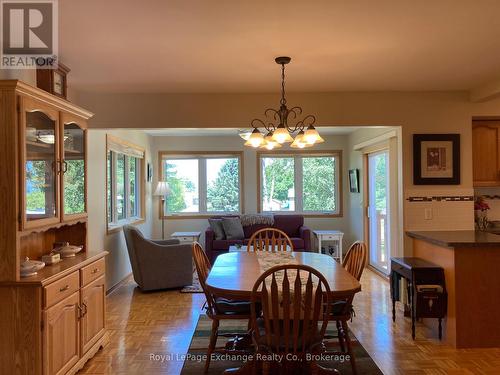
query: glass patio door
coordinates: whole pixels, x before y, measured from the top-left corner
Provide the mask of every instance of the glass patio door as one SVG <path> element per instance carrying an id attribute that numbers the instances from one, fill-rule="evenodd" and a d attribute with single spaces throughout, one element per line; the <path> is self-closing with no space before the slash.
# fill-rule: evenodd
<path id="1" fill-rule="evenodd" d="M 391 242 L 389 208 L 390 187 L 389 180 L 389 150 L 384 150 L 368 154 L 368 198 L 369 202 L 368 209 L 369 259 L 370 265 L 385 274 L 389 274 L 389 262 L 391 254 L 390 244 Z"/>

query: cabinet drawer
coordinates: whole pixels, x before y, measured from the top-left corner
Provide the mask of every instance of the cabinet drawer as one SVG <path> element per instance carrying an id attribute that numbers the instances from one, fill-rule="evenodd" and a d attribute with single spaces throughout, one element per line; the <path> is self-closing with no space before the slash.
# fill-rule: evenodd
<path id="1" fill-rule="evenodd" d="M 330 240 L 340 240 L 340 236 L 336 235 L 322 235 L 321 239 L 325 241 Z"/>
<path id="2" fill-rule="evenodd" d="M 105 260 L 106 259 L 102 258 L 86 266 L 81 268 L 80 273 L 81 271 L 81 281 L 83 287 L 87 285 L 101 276 L 105 274 Z"/>
<path id="3" fill-rule="evenodd" d="M 79 290 L 80 285 L 79 274 L 77 270 L 69 275 L 66 276 L 61 279 L 50 284 L 45 287 L 43 292 L 44 298 L 44 304 L 45 308 L 53 305 L 77 291 Z"/>
<path id="4" fill-rule="evenodd" d="M 195 238 L 190 236 L 184 236 L 180 237 L 176 237 L 174 238 L 180 240 L 180 242 L 194 242 L 195 240 Z"/>

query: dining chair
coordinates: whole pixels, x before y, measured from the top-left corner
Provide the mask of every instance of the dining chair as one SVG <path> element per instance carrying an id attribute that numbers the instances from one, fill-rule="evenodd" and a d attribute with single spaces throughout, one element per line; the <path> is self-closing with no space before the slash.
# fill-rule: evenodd
<path id="1" fill-rule="evenodd" d="M 206 282 L 211 268 L 211 264 L 205 252 L 199 243 L 194 242 L 192 249 L 193 258 L 198 275 L 199 281 L 206 298 L 206 314 L 212 321 L 212 327 L 205 365 L 204 371 L 208 373 L 212 353 L 231 353 L 236 354 L 236 350 L 223 347 L 216 348 L 217 337 L 224 337 L 233 339 L 235 344 L 242 339 L 249 338 L 249 334 L 231 333 L 219 334 L 219 326 L 221 320 L 236 319 L 248 320 L 250 322 L 250 301 L 236 301 L 216 296 L 208 288 Z"/>
<path id="2" fill-rule="evenodd" d="M 291 250 L 292 251 L 294 250 L 293 245 L 290 239 L 285 232 L 275 228 L 265 228 L 255 232 L 250 238 L 247 245 L 247 251 L 267 251 L 274 252 Z"/>
<path id="3" fill-rule="evenodd" d="M 361 278 L 363 271 L 366 266 L 368 258 L 368 253 L 367 246 L 364 242 L 360 241 L 355 241 L 351 246 L 343 260 L 342 266 L 353 276 L 359 281 Z"/>
<path id="4" fill-rule="evenodd" d="M 325 336 L 325 346 L 328 348 L 334 346 L 332 339 L 337 338 L 340 348 L 341 353 L 348 352 L 353 374 L 357 373 L 355 358 L 352 348 L 352 344 L 349 336 L 348 321 L 351 320 L 354 313 L 352 303 L 355 293 L 350 293 L 343 296 L 337 296 L 333 302 L 332 313 L 330 317 L 330 321 L 335 321 L 337 329 L 337 337 L 329 335 Z M 342 266 L 355 278 L 359 281 L 366 265 L 368 256 L 367 251 L 367 247 L 365 243 L 361 241 L 357 241 L 352 244 L 345 257 Z"/>
<path id="5" fill-rule="evenodd" d="M 327 280 L 320 272 L 309 266 L 298 264 L 285 264 L 270 268 L 261 275 L 254 284 L 251 295 L 251 313 L 252 337 L 257 353 L 277 359 L 276 355 L 283 356 L 281 361 L 266 361 L 258 363 L 263 366 L 264 373 L 285 373 L 291 370 L 308 370 L 313 373 L 323 372 L 332 373 L 339 373 L 335 370 L 323 368 L 315 360 L 307 360 L 307 354 L 318 354 L 324 350 L 322 342 L 328 323 L 331 304 L 330 297 L 330 290 Z"/>

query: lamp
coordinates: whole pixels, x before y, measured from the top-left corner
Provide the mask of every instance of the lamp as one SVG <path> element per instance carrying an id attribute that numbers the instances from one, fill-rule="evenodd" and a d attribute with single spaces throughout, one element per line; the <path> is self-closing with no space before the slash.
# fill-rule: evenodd
<path id="1" fill-rule="evenodd" d="M 162 228 L 162 239 L 164 239 L 164 231 L 165 207 L 165 203 L 166 197 L 170 194 L 171 190 L 166 181 L 158 181 L 155 191 L 153 195 L 161 197 L 161 206 L 162 212 L 161 210 Z"/>

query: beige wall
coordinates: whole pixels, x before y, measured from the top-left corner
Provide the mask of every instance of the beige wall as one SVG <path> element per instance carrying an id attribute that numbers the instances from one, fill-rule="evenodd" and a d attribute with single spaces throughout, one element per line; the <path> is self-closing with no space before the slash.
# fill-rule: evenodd
<path id="1" fill-rule="evenodd" d="M 120 281 L 131 272 L 131 268 L 125 242 L 122 231 L 111 234 L 106 234 L 106 196 L 105 192 L 106 164 L 106 133 L 110 134 L 138 145 L 146 149 L 146 160 L 151 162 L 152 155 L 150 137 L 141 131 L 123 130 L 89 130 L 88 139 L 88 234 L 89 248 L 93 250 L 107 250 L 109 254 L 106 259 L 107 266 L 106 283 L 108 289 Z M 138 226 L 146 236 L 150 236 L 152 231 L 151 183 L 146 183 L 146 222 Z"/>
<path id="2" fill-rule="evenodd" d="M 443 186 L 414 186 L 412 182 L 412 133 L 461 133 L 461 185 L 444 187 L 446 194 L 465 194 L 472 191 L 471 120 L 473 116 L 500 116 L 500 98 L 484 103 L 470 103 L 468 92 L 339 92 L 335 93 L 289 93 L 288 101 L 291 105 L 300 104 L 306 112 L 317 115 L 318 124 L 326 126 L 379 125 L 402 127 L 403 186 L 405 196 L 412 194 L 426 195 L 443 193 Z M 103 94 L 80 92 L 76 96 L 79 104 L 95 112 L 95 116 L 90 122 L 91 128 L 136 128 L 223 127 L 248 127 L 251 119 L 261 116 L 263 109 L 278 103 L 279 97 L 274 94 Z M 447 228 L 458 229 L 473 229 L 473 211 L 456 203 L 434 205 L 434 216 L 440 219 L 435 222 L 422 220 L 424 207 L 415 207 L 410 214 L 405 202 L 404 222 L 405 230 L 422 228 L 439 229 Z M 103 208 L 91 211 L 93 245 L 108 249 L 120 248 L 123 254 L 123 247 L 114 236 L 112 240 L 103 235 L 104 223 L 92 223 L 104 219 Z M 118 280 L 120 275 L 129 270 L 128 259 L 115 254 L 110 266 L 115 270 L 109 274 L 112 281 Z M 91 176 L 90 181 L 98 181 L 104 178 L 104 153 L 93 155 L 94 163 L 90 163 L 91 171 L 95 169 L 103 176 Z M 179 220 L 167 223 L 167 233 L 186 228 L 185 224 Z M 91 148 L 99 152 L 104 146 L 103 136 L 97 137 L 90 141 Z M 104 193 L 96 189 L 91 197 L 104 205 Z M 154 234 L 160 233 L 155 202 Z M 358 222 L 351 221 L 354 233 L 359 233 Z M 342 230 L 347 226 L 345 218 L 337 221 Z M 410 243 L 405 241 L 405 254 L 411 254 Z M 193 228 L 204 229 L 206 223 L 199 221 Z M 250 193 L 247 204 L 248 209 L 254 205 Z M 250 164 L 246 169 L 246 174 L 252 174 Z M 348 206 L 353 207 L 360 204 L 353 201 Z M 456 209 L 450 211 L 450 204 Z M 312 226 L 320 225 L 313 222 Z"/>
<path id="3" fill-rule="evenodd" d="M 257 213 L 257 154 L 255 150 L 244 146 L 242 140 L 238 135 L 217 137 L 211 136 L 189 137 L 183 136 L 153 137 L 153 155 L 156 159 L 159 151 L 243 151 L 244 174 L 243 178 L 244 188 L 244 204 L 246 213 Z M 340 218 L 306 218 L 306 225 L 316 229 L 337 229 L 346 233 L 346 238 L 352 238 L 349 232 L 348 211 L 346 214 L 347 196 L 347 161 L 344 157 L 342 168 L 343 180 L 343 198 L 344 216 Z M 166 219 L 165 224 L 165 234 L 169 235 L 176 231 L 202 231 L 201 241 L 204 245 L 204 232 L 208 225 L 207 219 Z M 315 147 L 316 150 L 342 150 L 344 156 L 347 152 L 347 136 L 341 135 L 324 136 L 326 142 Z M 161 222 L 158 217 L 158 198 L 154 198 L 154 207 L 155 213 L 153 234 L 158 237 L 161 235 Z M 154 178 L 155 184 L 159 176 L 156 169 Z M 158 163 L 154 162 L 155 168 L 158 169 Z"/>

